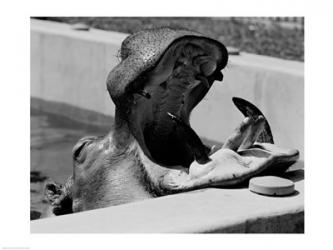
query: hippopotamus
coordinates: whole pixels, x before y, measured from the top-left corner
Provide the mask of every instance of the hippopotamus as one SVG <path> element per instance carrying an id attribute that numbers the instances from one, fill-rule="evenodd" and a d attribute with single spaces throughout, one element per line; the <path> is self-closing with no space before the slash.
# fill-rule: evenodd
<path id="1" fill-rule="evenodd" d="M 46 195 L 52 206 L 53 214 L 58 215 L 112 206 L 172 194 L 210 187 L 229 187 L 243 183 L 253 176 L 283 172 L 298 159 L 299 150 L 282 148 L 274 144 L 270 127 L 265 117 L 257 107 L 242 98 L 233 97 L 233 102 L 246 117 L 220 148 L 205 145 L 195 131 L 191 128 L 190 119 L 191 112 L 205 96 L 211 88 L 215 80 L 223 81 L 223 70 L 228 62 L 228 51 L 222 43 L 199 33 L 185 29 L 164 27 L 146 30 L 130 35 L 122 42 L 120 52 L 121 62 L 110 71 L 106 81 L 107 89 L 115 106 L 115 121 L 111 130 L 107 135 L 100 137 L 88 136 L 79 140 L 73 149 L 73 174 L 63 186 L 50 181 L 46 186 Z"/>

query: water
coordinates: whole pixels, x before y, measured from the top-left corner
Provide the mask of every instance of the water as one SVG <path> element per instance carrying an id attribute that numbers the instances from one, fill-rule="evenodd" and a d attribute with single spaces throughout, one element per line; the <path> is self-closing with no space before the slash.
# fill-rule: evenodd
<path id="1" fill-rule="evenodd" d="M 80 123 L 58 115 L 51 114 L 34 109 L 31 109 L 31 114 L 30 127 L 31 131 L 30 140 L 31 140 L 30 147 L 31 164 L 30 185 L 31 202 L 30 206 L 31 214 L 31 219 L 37 219 L 45 213 L 49 205 L 48 204 L 44 197 L 44 191 L 45 181 L 49 178 L 59 183 L 63 184 L 68 177 L 72 174 L 72 157 L 71 153 L 73 147 L 80 138 L 87 135 L 102 135 L 108 132 L 107 128 L 92 126 Z"/>

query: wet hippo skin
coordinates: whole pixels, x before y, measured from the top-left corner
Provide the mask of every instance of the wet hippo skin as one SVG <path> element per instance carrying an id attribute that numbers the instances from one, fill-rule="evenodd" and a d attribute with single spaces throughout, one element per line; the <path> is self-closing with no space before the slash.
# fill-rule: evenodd
<path id="1" fill-rule="evenodd" d="M 52 182 L 47 183 L 46 194 L 52 206 L 52 212 L 57 215 L 116 205 L 206 187 L 224 187 L 238 184 L 256 175 L 283 172 L 298 159 L 299 154 L 298 150 L 281 148 L 273 144 L 273 137 L 267 121 L 259 109 L 252 104 L 240 98 L 234 98 L 233 101 L 245 117 L 220 149 L 211 148 L 203 144 L 190 125 L 190 113 L 208 92 L 215 80 L 221 81 L 223 77 L 222 71 L 228 63 L 228 54 L 224 45 L 217 41 L 195 32 L 181 29 L 161 28 L 141 31 L 128 37 L 123 41 L 120 53 L 121 61 L 109 74 L 107 80 L 107 89 L 116 107 L 115 114 L 115 123 L 111 131 L 103 137 L 84 137 L 73 147 L 73 174 L 63 186 Z"/>

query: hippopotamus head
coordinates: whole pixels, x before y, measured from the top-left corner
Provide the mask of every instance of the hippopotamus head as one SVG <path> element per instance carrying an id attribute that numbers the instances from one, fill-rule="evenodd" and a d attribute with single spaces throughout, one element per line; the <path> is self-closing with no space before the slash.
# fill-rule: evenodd
<path id="1" fill-rule="evenodd" d="M 190 126 L 190 115 L 192 110 L 206 95 L 215 80 L 222 80 L 223 76 L 221 70 L 226 66 L 228 59 L 228 52 L 223 44 L 213 39 L 206 37 L 199 33 L 182 29 L 161 28 L 157 29 L 145 30 L 128 37 L 122 43 L 120 53 L 121 61 L 110 73 L 107 80 L 107 87 L 111 97 L 116 106 L 116 128 L 122 136 L 119 140 L 122 144 L 126 133 L 133 135 L 146 155 L 152 160 L 162 165 L 177 165 L 188 166 L 194 159 L 200 162 L 206 162 L 209 149 L 202 144 L 199 138 Z"/>
<path id="2" fill-rule="evenodd" d="M 275 147 L 269 125 L 260 110 L 252 104 L 240 98 L 233 98 L 234 103 L 246 117 L 226 141 L 221 149 L 215 151 L 204 145 L 190 125 L 190 115 L 195 106 L 204 98 L 215 80 L 223 80 L 222 72 L 228 61 L 228 52 L 222 43 L 198 33 L 182 29 L 160 28 L 142 31 L 129 36 L 122 43 L 120 52 L 121 62 L 110 71 L 107 80 L 107 88 L 116 107 L 114 129 L 104 137 L 88 137 L 81 139 L 73 149 L 74 168 L 72 176 L 63 187 L 52 183 L 47 186 L 47 198 L 53 203 L 53 213 L 61 214 L 121 204 L 168 194 L 212 186 L 222 187 L 238 184 L 252 176 L 264 173 L 282 172 L 298 159 L 299 151 Z"/>

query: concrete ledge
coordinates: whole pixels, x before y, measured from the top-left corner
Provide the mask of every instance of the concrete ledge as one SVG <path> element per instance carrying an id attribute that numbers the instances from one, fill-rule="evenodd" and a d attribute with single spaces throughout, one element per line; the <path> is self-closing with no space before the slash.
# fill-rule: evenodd
<path id="1" fill-rule="evenodd" d="M 31 233 L 214 233 L 304 233 L 304 189 L 303 170 L 296 170 L 284 176 L 295 181 L 296 192 L 293 196 L 279 197 L 264 196 L 253 193 L 246 188 L 224 189 L 211 188 L 138 202 L 101 209 L 93 210 L 80 213 L 32 221 L 31 228 Z"/>

